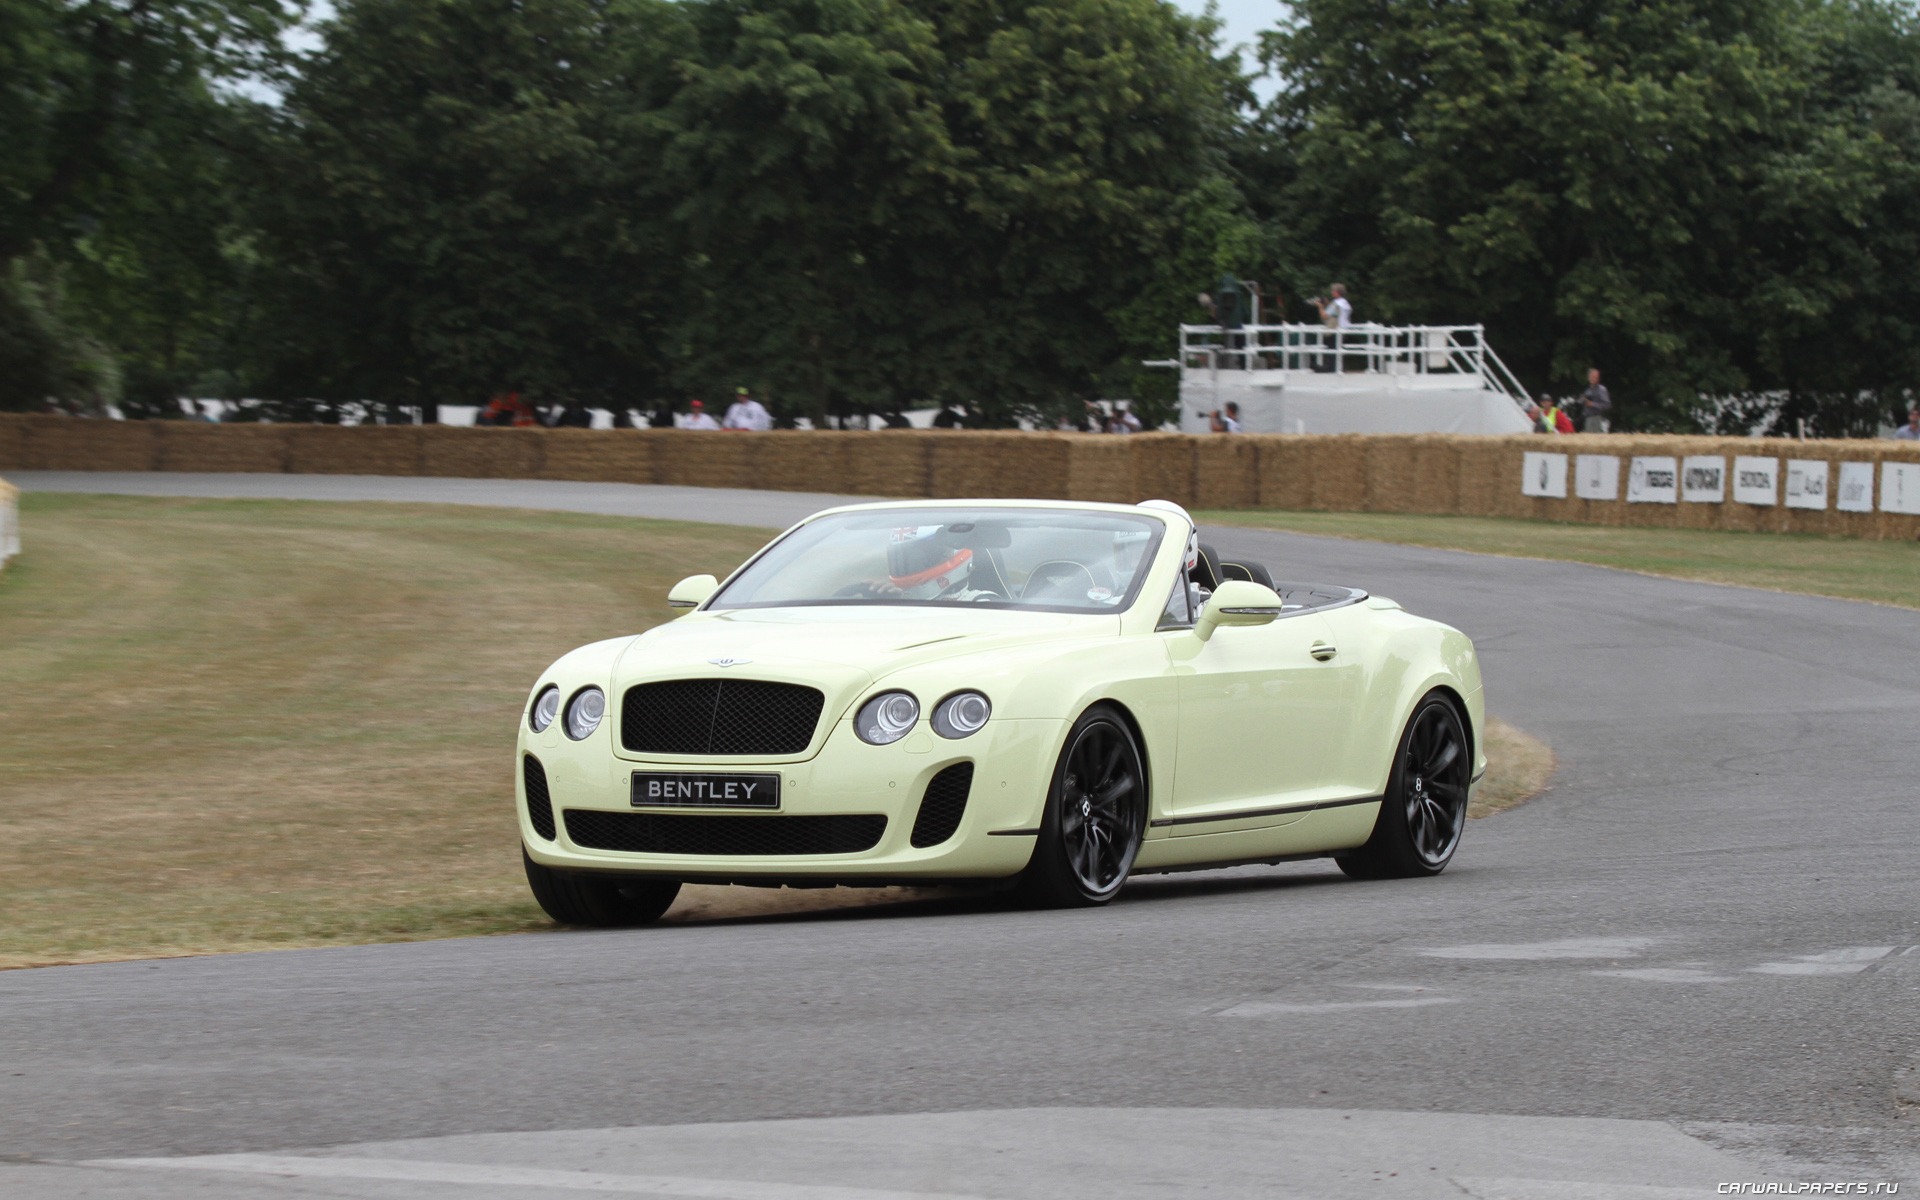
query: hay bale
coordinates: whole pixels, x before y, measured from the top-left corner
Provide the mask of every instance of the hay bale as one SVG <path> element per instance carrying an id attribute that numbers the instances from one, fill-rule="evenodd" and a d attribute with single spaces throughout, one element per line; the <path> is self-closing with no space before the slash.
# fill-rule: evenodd
<path id="1" fill-rule="evenodd" d="M 1131 438 L 1096 434 L 1068 434 L 1067 438 L 1068 472 L 1068 499 L 1114 503 L 1134 503 L 1137 498 L 1133 489 L 1132 456 L 1128 444 Z"/>
<path id="2" fill-rule="evenodd" d="M 287 427 L 287 468 L 289 473 L 348 474 L 411 476 L 420 474 L 421 445 L 425 432 L 443 429 L 438 426 L 366 426 L 296 425 Z"/>
<path id="3" fill-rule="evenodd" d="M 1259 445 L 1245 435 L 1197 435 L 1192 442 L 1193 474 L 1196 506 L 1205 509 L 1240 509 L 1257 507 L 1259 497 Z"/>
<path id="4" fill-rule="evenodd" d="M 1168 500 L 1189 508 L 1194 507 L 1195 486 L 1192 436 L 1167 433 L 1144 433 L 1125 437 L 1132 462 L 1132 493 L 1139 500 L 1155 498 Z"/>
<path id="5" fill-rule="evenodd" d="M 928 498 L 935 495 L 931 483 L 934 447 L 938 439 L 936 432 L 912 430 L 882 430 L 851 434 L 856 440 L 845 453 L 842 475 L 832 481 L 835 488 L 851 494 L 909 498 Z"/>
<path id="6" fill-rule="evenodd" d="M 25 427 L 25 466 L 30 469 L 93 471 L 153 471 L 157 454 L 157 421 L 125 421 L 36 414 Z"/>
<path id="7" fill-rule="evenodd" d="M 756 486 L 751 468 L 751 442 L 757 435 L 742 431 L 662 430 L 653 451 L 654 477 L 658 483 L 676 486 L 750 488 Z"/>
<path id="8" fill-rule="evenodd" d="M 263 424 L 217 425 L 202 422 L 166 421 L 157 423 L 156 471 L 233 473 L 279 473 L 286 470 L 289 451 L 288 426 Z"/>
<path id="9" fill-rule="evenodd" d="M 1426 514 L 1451 514 L 1458 511 L 1461 462 L 1461 447 L 1458 439 L 1445 435 L 1417 435 L 1411 439 L 1413 450 L 1413 473 L 1407 511 Z"/>
<path id="10" fill-rule="evenodd" d="M 649 484 L 653 482 L 652 442 L 645 432 L 636 430 L 599 430 L 567 428 L 547 431 L 539 479 Z"/>
<path id="11" fill-rule="evenodd" d="M 1374 512 L 1410 512 L 1415 503 L 1417 463 L 1415 439 L 1409 435 L 1377 435 L 1363 441 L 1364 455 L 1362 470 L 1365 481 L 1365 509 Z"/>
<path id="12" fill-rule="evenodd" d="M 858 431 L 776 431 L 763 435 L 754 435 L 749 447 L 754 486 L 761 489 L 804 492 L 815 491 L 839 491 L 858 473 L 854 464 L 857 451 L 853 444 L 863 435 Z"/>
<path id="13" fill-rule="evenodd" d="M 11 414 L 0 414 L 0 468 L 25 468 L 27 419 L 22 415 Z"/>
<path id="14" fill-rule="evenodd" d="M 540 428 L 518 428 L 421 426 L 419 473 L 424 476 L 467 478 L 538 478 L 544 462 L 545 445 L 553 431 Z"/>
<path id="15" fill-rule="evenodd" d="M 1310 506 L 1313 492 L 1314 458 L 1310 441 L 1297 435 L 1258 435 L 1247 439 L 1257 447 L 1256 479 L 1256 503 L 1259 508 L 1289 511 L 1305 510 Z"/>

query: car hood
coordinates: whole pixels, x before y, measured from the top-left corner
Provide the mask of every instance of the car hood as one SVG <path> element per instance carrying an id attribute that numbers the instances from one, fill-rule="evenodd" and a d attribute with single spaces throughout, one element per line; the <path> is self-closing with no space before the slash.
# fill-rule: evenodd
<path id="1" fill-rule="evenodd" d="M 976 609 L 867 606 L 819 606 L 699 612 L 638 635 L 622 656 L 619 674 L 622 679 L 710 676 L 727 672 L 752 674 L 755 666 L 823 664 L 861 672 L 870 678 L 945 658 L 1070 639 L 1118 635 L 1119 615 L 1015 612 Z M 714 660 L 737 660 L 725 666 Z"/>

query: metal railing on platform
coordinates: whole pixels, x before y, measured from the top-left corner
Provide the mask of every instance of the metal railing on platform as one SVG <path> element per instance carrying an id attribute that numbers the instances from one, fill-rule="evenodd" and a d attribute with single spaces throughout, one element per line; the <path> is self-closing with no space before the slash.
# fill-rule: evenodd
<path id="1" fill-rule="evenodd" d="M 1342 329 L 1304 324 L 1246 325 L 1230 329 L 1215 325 L 1182 325 L 1180 355 L 1174 364 L 1187 369 L 1268 371 L 1469 377 L 1523 405 L 1528 393 L 1487 342 L 1483 325 L 1393 326 L 1361 323 Z"/>

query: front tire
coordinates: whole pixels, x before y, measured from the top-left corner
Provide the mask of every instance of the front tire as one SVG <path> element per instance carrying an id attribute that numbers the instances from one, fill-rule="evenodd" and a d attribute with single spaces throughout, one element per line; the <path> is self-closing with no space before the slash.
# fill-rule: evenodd
<path id="1" fill-rule="evenodd" d="M 1054 774 L 1032 860 L 1021 880 L 1020 891 L 1026 902 L 1045 907 L 1086 907 L 1106 904 L 1116 896 L 1126 881 L 1144 835 L 1147 809 L 1147 782 L 1139 745 L 1116 707 L 1100 703 L 1083 714 L 1069 732 Z"/>
<path id="2" fill-rule="evenodd" d="M 1370 840 L 1358 849 L 1336 857 L 1336 863 L 1348 876 L 1358 879 L 1407 878 L 1437 875 L 1447 867 L 1457 848 L 1465 823 L 1472 763 L 1464 724 L 1454 704 L 1439 692 L 1429 692 L 1414 709 L 1400 741 L 1386 794 Z"/>
<path id="3" fill-rule="evenodd" d="M 677 881 L 660 881 L 574 873 L 549 868 L 532 860 L 523 847 L 523 861 L 530 890 L 544 911 L 558 924 L 607 928 L 631 927 L 649 924 L 659 919 L 673 903 L 682 885 Z"/>

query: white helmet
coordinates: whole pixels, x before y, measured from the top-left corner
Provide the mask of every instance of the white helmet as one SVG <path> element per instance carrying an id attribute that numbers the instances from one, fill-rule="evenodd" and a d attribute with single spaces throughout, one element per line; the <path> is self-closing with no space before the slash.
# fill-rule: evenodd
<path id="1" fill-rule="evenodd" d="M 1199 562 L 1199 546 L 1196 526 L 1190 514 L 1181 506 L 1173 502 L 1159 499 L 1152 499 L 1140 502 L 1139 507 L 1175 514 L 1185 522 L 1188 531 L 1183 563 L 1184 570 L 1192 570 Z"/>
<path id="2" fill-rule="evenodd" d="M 907 597 L 913 599 L 933 599 L 945 593 L 966 580 L 973 571 L 973 551 L 943 536 L 946 527 L 938 525 L 898 528 L 891 531 L 888 547 L 889 582 Z"/>

